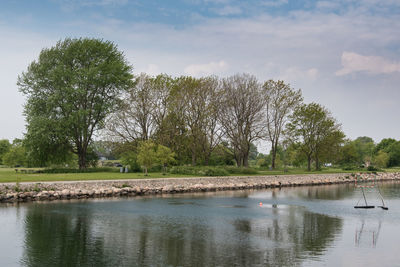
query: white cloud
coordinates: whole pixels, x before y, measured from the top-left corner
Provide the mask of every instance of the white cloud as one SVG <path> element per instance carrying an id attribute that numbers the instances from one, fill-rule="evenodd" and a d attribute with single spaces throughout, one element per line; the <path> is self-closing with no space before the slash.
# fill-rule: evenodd
<path id="1" fill-rule="evenodd" d="M 212 11 L 221 16 L 238 15 L 242 13 L 242 9 L 237 6 L 232 6 L 228 5 L 221 8 L 217 8 L 211 9 Z"/>
<path id="2" fill-rule="evenodd" d="M 215 74 L 223 72 L 228 69 L 228 64 L 224 61 L 222 60 L 218 62 L 212 62 L 205 64 L 193 64 L 186 67 L 185 66 L 184 72 L 189 75 L 196 76 L 201 76 Z"/>
<path id="3" fill-rule="evenodd" d="M 161 72 L 158 65 L 154 64 L 148 64 L 148 65 L 145 71 L 143 71 L 147 74 L 152 75 L 157 75 L 161 73 Z"/>
<path id="4" fill-rule="evenodd" d="M 400 63 L 392 62 L 384 58 L 377 56 L 366 56 L 362 55 L 352 52 L 343 52 L 341 59 L 341 61 L 343 68 L 337 71 L 335 75 L 341 76 L 350 74 L 354 72 L 366 72 L 372 74 L 388 74 L 396 72 L 400 72 Z"/>
<path id="5" fill-rule="evenodd" d="M 300 80 L 311 81 L 315 81 L 317 78 L 318 74 L 318 70 L 315 68 L 306 69 L 304 70 L 297 67 L 290 67 L 286 69 L 279 75 L 279 79 L 291 82 Z"/>

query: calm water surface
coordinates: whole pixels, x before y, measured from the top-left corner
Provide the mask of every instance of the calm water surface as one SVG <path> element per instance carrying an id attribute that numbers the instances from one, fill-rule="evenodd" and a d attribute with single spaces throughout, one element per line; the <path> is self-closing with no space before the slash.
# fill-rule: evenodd
<path id="1" fill-rule="evenodd" d="M 400 266 L 400 183 L 386 183 L 379 186 L 390 210 L 359 210 L 352 207 L 362 198 L 361 191 L 350 185 L 306 187 L 266 190 L 174 195 L 170 196 L 117 199 L 16 204 L 0 204 L 0 266 Z M 376 191 L 371 190 L 366 195 L 370 205 L 382 205 Z"/>

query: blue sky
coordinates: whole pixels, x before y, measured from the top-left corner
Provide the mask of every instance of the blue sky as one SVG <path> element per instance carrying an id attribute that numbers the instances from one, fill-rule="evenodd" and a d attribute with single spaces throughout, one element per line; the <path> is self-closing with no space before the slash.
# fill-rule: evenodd
<path id="1" fill-rule="evenodd" d="M 42 48 L 54 45 L 57 41 L 66 37 L 96 37 L 114 41 L 124 53 L 133 66 L 135 73 L 145 72 L 154 75 L 160 73 L 200 76 L 213 74 L 223 77 L 242 72 L 254 74 L 262 81 L 269 79 L 282 79 L 296 88 L 301 88 L 307 102 L 318 102 L 327 107 L 342 125 L 347 136 L 352 139 L 365 134 L 378 141 L 386 137 L 400 138 L 399 110 L 400 88 L 400 0 L 337 0 L 325 1 L 255 0 L 247 1 L 225 0 L 134 1 L 124 0 L 66 0 L 20 1 L 2 0 L 0 4 L 0 78 L 0 138 L 22 137 L 24 130 L 24 120 L 22 113 L 24 100 L 15 83 L 18 75 L 36 58 Z"/>

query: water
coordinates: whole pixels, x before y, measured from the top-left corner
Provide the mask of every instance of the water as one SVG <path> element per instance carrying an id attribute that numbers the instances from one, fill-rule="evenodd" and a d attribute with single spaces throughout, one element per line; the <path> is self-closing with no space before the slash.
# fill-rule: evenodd
<path id="1" fill-rule="evenodd" d="M 287 188 L 280 189 L 175 195 L 155 197 L 36 203 L 0 205 L 0 266 L 400 266 L 400 183 L 384 183 L 380 188 L 390 210 L 386 211 L 381 209 L 361 210 L 352 208 L 362 198 L 361 191 L 350 185 Z M 366 194 L 369 204 L 381 205 L 378 195 L 372 190 Z"/>

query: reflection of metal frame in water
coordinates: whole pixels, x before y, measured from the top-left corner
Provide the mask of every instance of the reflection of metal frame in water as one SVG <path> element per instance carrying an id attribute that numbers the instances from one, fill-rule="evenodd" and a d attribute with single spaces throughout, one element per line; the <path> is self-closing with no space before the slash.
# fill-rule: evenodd
<path id="1" fill-rule="evenodd" d="M 380 219 L 377 226 L 370 227 L 366 226 L 365 220 L 363 218 L 360 229 L 356 229 L 355 234 L 355 245 L 358 247 L 362 246 L 364 243 L 366 239 L 368 244 L 368 237 L 372 238 L 371 247 L 375 248 L 377 243 L 382 223 Z"/>

